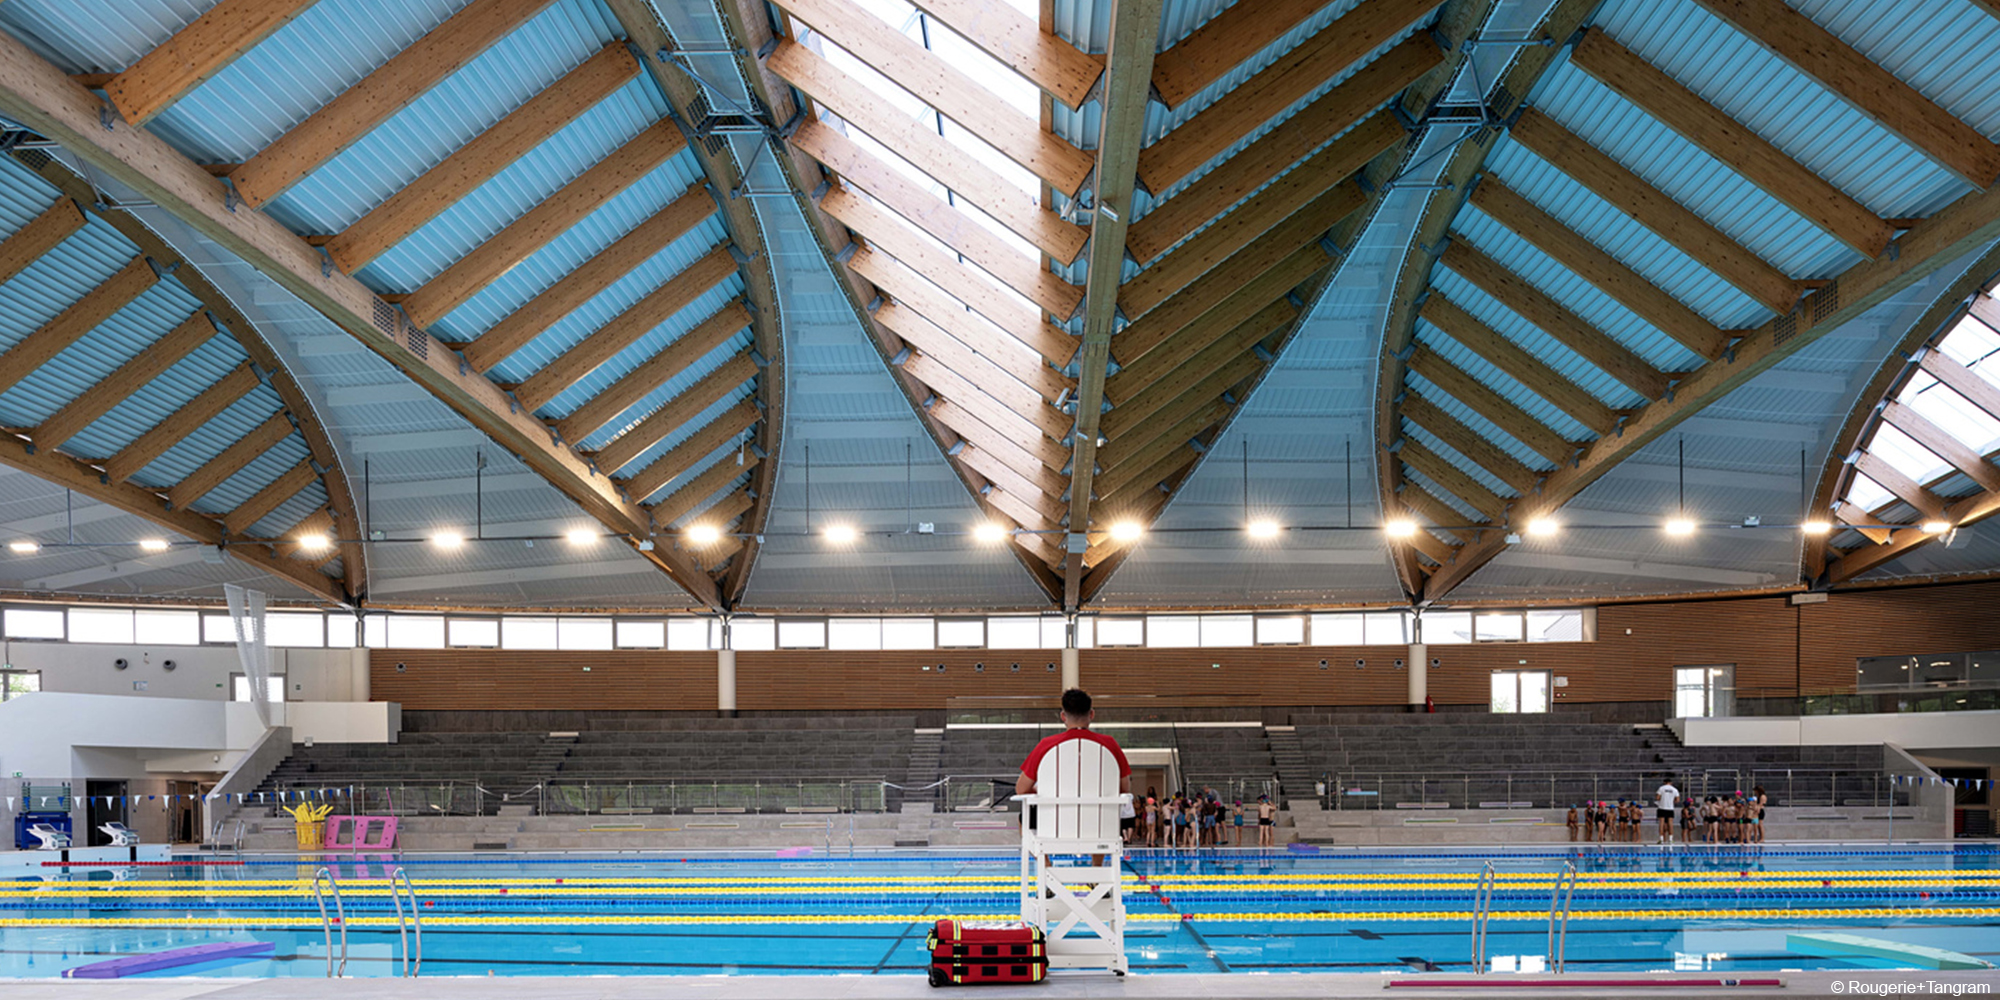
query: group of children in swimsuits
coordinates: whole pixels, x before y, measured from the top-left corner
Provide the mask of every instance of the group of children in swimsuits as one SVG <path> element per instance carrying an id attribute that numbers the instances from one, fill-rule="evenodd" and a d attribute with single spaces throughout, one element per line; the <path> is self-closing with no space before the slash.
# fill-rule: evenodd
<path id="1" fill-rule="evenodd" d="M 1678 811 L 1683 842 L 1756 844 L 1764 841 L 1762 821 L 1768 798 L 1763 787 L 1757 786 L 1747 796 L 1741 792 L 1726 796 L 1708 796 L 1698 801 L 1692 797 L 1683 798 Z M 1585 802 L 1580 810 L 1576 805 L 1569 808 L 1566 822 L 1570 841 L 1636 843 L 1640 841 L 1646 818 L 1643 804 L 1634 800 Z M 1661 819 L 1672 813 L 1662 810 Z"/>
<path id="2" fill-rule="evenodd" d="M 1242 845 L 1246 814 L 1245 804 L 1240 800 L 1227 804 L 1211 789 L 1195 794 L 1176 793 L 1163 801 L 1154 788 L 1149 788 L 1138 811 L 1136 828 L 1128 833 L 1128 842 L 1134 845 L 1192 848 Z M 1264 795 L 1254 806 L 1259 846 L 1272 846 L 1277 807 Z"/>

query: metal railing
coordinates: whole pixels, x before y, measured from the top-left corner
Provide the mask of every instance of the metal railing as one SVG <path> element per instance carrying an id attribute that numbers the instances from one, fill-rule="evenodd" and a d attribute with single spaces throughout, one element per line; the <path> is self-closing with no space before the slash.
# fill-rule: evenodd
<path id="1" fill-rule="evenodd" d="M 421 906 L 404 868 L 398 867 L 390 874 L 390 897 L 395 909 L 400 940 L 402 947 L 402 977 L 417 978 L 421 974 L 422 952 Z M 410 907 L 407 928 L 401 900 L 407 895 Z M 410 929 L 414 929 L 415 941 L 414 953 L 411 948 Z"/>
<path id="2" fill-rule="evenodd" d="M 617 815 L 713 812 L 885 812 L 887 783 L 880 778 L 757 778 L 719 779 L 650 777 L 641 779 L 550 780 L 520 789 L 488 787 L 500 783 L 483 777 L 426 782 L 368 783 L 284 782 L 274 789 L 296 802 L 301 794 L 310 799 L 332 801 L 343 814 L 411 816 L 439 815 L 462 816 L 493 815 L 503 806 L 531 804 L 538 815 Z"/>
<path id="3" fill-rule="evenodd" d="M 1663 778 L 1670 778 L 1687 797 L 1732 796 L 1763 786 L 1773 806 L 1883 806 L 1908 803 L 1908 789 L 1892 785 L 1879 768 L 1833 769 L 1770 767 L 1684 769 L 1663 768 L 1573 771 L 1531 769 L 1445 772 L 1356 770 L 1326 773 L 1328 808 L 1367 810 L 1407 808 L 1470 809 L 1526 808 L 1551 809 L 1592 802 L 1631 800 L 1650 803 Z"/>
<path id="4" fill-rule="evenodd" d="M 327 952 L 327 978 L 344 977 L 348 956 L 347 923 L 344 910 L 344 904 L 337 881 L 329 868 L 322 867 L 316 872 L 311 887 L 311 891 L 317 903 L 322 922 Z M 335 904 L 335 910 L 340 928 L 340 958 L 337 971 L 333 959 L 332 925 L 335 921 L 329 917 L 326 907 L 326 898 L 321 888 L 322 881 L 329 887 Z"/>
<path id="5" fill-rule="evenodd" d="M 1484 862 L 1475 893 L 1472 923 L 1471 964 L 1475 975 L 1486 974 L 1486 958 L 1487 926 L 1497 874 L 1492 861 Z"/>
<path id="6" fill-rule="evenodd" d="M 1566 968 L 1566 946 L 1567 928 L 1572 908 L 1573 894 L 1578 874 L 1574 863 L 1564 862 L 1563 870 L 1558 873 L 1551 897 L 1548 948 L 1550 971 L 1561 974 Z"/>

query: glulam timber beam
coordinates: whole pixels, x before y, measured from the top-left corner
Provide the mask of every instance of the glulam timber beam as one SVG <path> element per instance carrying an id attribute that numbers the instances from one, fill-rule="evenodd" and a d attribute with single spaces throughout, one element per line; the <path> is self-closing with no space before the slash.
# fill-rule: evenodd
<path id="1" fill-rule="evenodd" d="M 218 333 L 212 316 L 204 310 L 188 318 L 29 431 L 37 447 L 58 448 L 134 393 L 206 343 Z"/>
<path id="2" fill-rule="evenodd" d="M 1025 444 L 1032 439 L 1046 439 L 1053 443 L 1064 439 L 1070 426 L 1068 418 L 1049 407 L 1016 409 L 984 386 L 973 382 L 937 357 L 917 350 L 906 350 L 896 366 L 939 394 L 972 410 L 984 421 Z"/>
<path id="3" fill-rule="evenodd" d="M 1850 551 L 1829 563 L 1824 581 L 1829 587 L 1852 581 L 1871 570 L 1941 538 L 1910 525 L 1890 532 L 1878 530 L 1861 532 L 1879 543 Z M 1937 515 L 1962 530 L 2000 513 L 2000 493 L 1984 491 L 1951 503 Z"/>
<path id="4" fill-rule="evenodd" d="M 223 515 L 224 526 L 232 534 L 242 535 L 286 502 L 297 495 L 319 478 L 309 459 L 289 468 L 236 507 Z"/>
<path id="5" fill-rule="evenodd" d="M 1205 355 L 1212 345 L 1222 344 L 1223 359 L 1250 352 L 1258 344 L 1283 329 L 1299 316 L 1300 310 L 1287 299 L 1279 298 L 1236 326 L 1199 320 L 1156 349 L 1107 378 L 1105 389 L 1107 398 L 1115 405 L 1121 404 L 1174 371 Z"/>
<path id="6" fill-rule="evenodd" d="M 1421 376 L 1551 462 L 1559 466 L 1569 461 L 1576 447 L 1513 403 L 1428 348 L 1418 345 L 1408 360 L 1409 370 Z"/>
<path id="7" fill-rule="evenodd" d="M 2000 492 L 2000 468 L 1963 442 L 1909 406 L 1890 399 L 1882 406 L 1881 419 L 1910 437 L 1927 450 L 1935 454 L 1987 492 Z"/>
<path id="8" fill-rule="evenodd" d="M 1164 192 L 1234 146 L 1277 115 L 1301 101 L 1331 78 L 1394 40 L 1437 5 L 1426 0 L 1371 0 L 1356 7 L 1178 126 L 1147 148 L 1140 158 L 1139 175 L 1149 190 Z M 1223 13 L 1216 21 L 1245 21 L 1266 26 L 1260 12 L 1252 18 Z"/>
<path id="9" fill-rule="evenodd" d="M 1111 490 L 1173 449 L 1186 446 L 1228 414 L 1230 405 L 1218 398 L 1199 405 L 1189 412 L 1175 414 L 1179 418 L 1172 422 L 1156 421 L 1135 433 L 1107 443 L 1100 453 L 1102 457 L 1101 490 Z"/>
<path id="10" fill-rule="evenodd" d="M 1968 254 L 1990 245 L 2000 234 L 2000 192 L 1990 188 L 1965 195 L 1909 228 L 1895 243 L 1896 252 L 1856 263 L 1823 287 L 1807 294 L 1797 314 L 1779 317 L 1743 334 L 1730 356 L 1710 362 L 1680 380 L 1671 399 L 1651 402 L 1629 417 L 1618 435 L 1601 438 L 1584 446 L 1572 462 L 1563 463 L 1544 480 L 1541 492 L 1517 505 L 1517 515 L 1531 517 L 1555 511 L 1626 458 L 1731 391 L 1874 306 Z M 1425 595 L 1433 600 L 1443 596 L 1504 549 L 1504 540 L 1488 539 L 1476 544 L 1427 583 Z M 1919 363 L 1932 362 L 1934 350 Z M 1840 563 L 1856 558 L 1851 552 Z"/>
<path id="11" fill-rule="evenodd" d="M 1411 469 L 1420 473 L 1470 506 L 1494 521 L 1505 521 L 1509 501 L 1488 488 L 1445 458 L 1415 440 L 1405 439 L 1402 448 L 1394 455 Z"/>
<path id="12" fill-rule="evenodd" d="M 1554 369 L 1517 343 L 1492 329 L 1438 291 L 1433 290 L 1417 312 L 1420 317 L 1598 435 L 1610 434 L 1617 425 L 1618 415 L 1610 406 Z"/>
<path id="13" fill-rule="evenodd" d="M 694 432 L 683 441 L 633 475 L 625 484 L 629 494 L 637 498 L 649 497 L 691 470 L 705 457 L 752 429 L 762 417 L 753 402 L 744 402 L 718 416 Z"/>
<path id="14" fill-rule="evenodd" d="M 1326 6 L 1323 0 L 1271 0 L 1260 5 L 1255 16 L 1232 16 L 1221 12 L 1155 58 L 1154 87 L 1163 103 L 1174 109 L 1296 29 Z M 1388 21 L 1401 17 L 1403 26 L 1411 24 L 1437 6 L 1436 0 L 1403 1 L 1372 5 L 1387 8 L 1380 16 Z M 1339 21 L 1350 31 L 1358 30 L 1360 25 Z"/>
<path id="15" fill-rule="evenodd" d="M 703 502 L 729 486 L 735 480 L 754 471 L 763 461 L 754 455 L 748 455 L 742 464 L 727 460 L 718 461 L 690 479 L 653 508 L 656 519 L 663 525 L 674 523 L 696 512 Z"/>
<path id="16" fill-rule="evenodd" d="M 0 393 L 11 389 L 118 312 L 156 284 L 160 278 L 152 261 L 142 255 L 134 258 L 118 271 L 15 344 L 0 353 Z"/>
<path id="17" fill-rule="evenodd" d="M 424 284 L 402 301 L 403 310 L 421 327 L 428 327 L 467 301 L 509 271 L 685 148 L 685 138 L 670 120 L 651 125 Z"/>
<path id="18" fill-rule="evenodd" d="M 5 283 L 50 252 L 85 225 L 86 219 L 74 200 L 60 197 L 56 203 L 0 243 L 0 283 Z"/>
<path id="19" fill-rule="evenodd" d="M 0 113 L 48 138 L 265 275 L 405 373 L 577 503 L 586 514 L 600 520 L 708 608 L 721 606 L 716 582 L 666 547 L 637 548 L 653 529 L 648 513 L 622 496 L 578 454 L 556 443 L 547 425 L 510 404 L 500 388 L 482 375 L 462 369 L 459 357 L 349 275 L 323 267 L 320 251 L 268 214 L 233 202 L 220 181 L 161 139 L 143 130 L 102 127 L 100 99 L 16 40 L 0 36 Z M 466 10 L 484 9 L 483 1 Z"/>
<path id="20" fill-rule="evenodd" d="M 1021 475 L 1046 484 L 1051 476 L 1060 477 L 1066 466 L 1068 453 L 1058 445 L 1039 435 L 1030 440 L 1012 438 L 969 409 L 941 396 L 933 398 L 925 409 L 926 414 L 950 431 L 955 437 L 1001 461 Z M 1054 488 L 1058 496 L 1063 488 L 1059 485 Z"/>
<path id="21" fill-rule="evenodd" d="M 1988 381 L 1935 348 L 1925 350 L 1919 360 L 1921 369 L 1956 392 L 1988 415 L 2000 421 L 2000 391 Z"/>
<path id="22" fill-rule="evenodd" d="M 868 246 L 900 262 L 904 268 L 994 324 L 998 328 L 1058 366 L 1069 363 L 1073 354 L 1075 339 L 1064 330 L 1047 322 L 1035 305 L 993 286 L 960 263 L 952 252 L 935 246 L 899 223 L 887 213 L 841 187 L 833 188 L 819 202 L 828 214 L 864 237 Z M 869 278 L 877 285 L 888 287 L 890 283 Z"/>
<path id="23" fill-rule="evenodd" d="M 726 305 L 706 318 L 661 351 L 557 421 L 556 427 L 566 441 L 581 442 L 750 325 L 753 319 L 740 299 Z"/>
<path id="24" fill-rule="evenodd" d="M 1412 391 L 1406 395 L 1401 405 L 1401 413 L 1406 420 L 1452 448 L 1524 496 L 1533 490 L 1541 478 L 1540 474 L 1424 397 Z"/>
<path id="25" fill-rule="evenodd" d="M 789 141 L 853 187 L 866 192 L 875 202 L 961 255 L 994 278 L 1060 319 L 1067 319 L 1082 301 L 1083 289 L 1065 281 L 938 196 L 859 146 L 855 141 L 820 121 L 804 122 Z M 821 207 L 851 229 L 866 233 L 865 228 L 836 213 L 843 203 L 821 200 Z"/>
<path id="26" fill-rule="evenodd" d="M 1051 97 L 1073 109 L 1079 109 L 1103 71 L 1103 59 L 1081 51 L 1055 35 L 1041 30 L 1034 22 L 1009 5 L 988 3 L 977 0 L 913 0 L 913 6 L 947 27 L 1034 84 Z"/>
<path id="27" fill-rule="evenodd" d="M 1503 267 L 1464 241 L 1455 240 L 1439 259 L 1442 264 L 1495 299 L 1499 303 L 1648 400 L 1665 396 L 1671 379 L 1633 351 L 1580 318 L 1549 295 Z"/>
<path id="28" fill-rule="evenodd" d="M 1913 147 L 1944 169 L 1982 190 L 2000 176 L 2000 150 L 1977 130 L 1927 98 L 1872 59 L 1850 47 L 1811 18 L 1781 0 L 1696 0 L 1698 3 Z"/>
<path id="29" fill-rule="evenodd" d="M 529 409 L 538 409 L 580 382 L 610 360 L 737 273 L 737 265 L 726 245 L 718 245 L 541 368 L 515 389 L 515 396 Z"/>
<path id="30" fill-rule="evenodd" d="M 479 335 L 462 352 L 474 370 L 487 371 L 693 229 L 715 212 L 715 201 L 705 185 L 692 185 L 680 196 Z"/>
<path id="31" fill-rule="evenodd" d="M 158 46 L 103 84 L 106 95 L 123 120 L 140 128 L 311 7 L 318 0 L 221 0 Z"/>
<path id="32" fill-rule="evenodd" d="M 1128 316 L 1141 317 L 1199 280 L 1238 253 L 1255 249 L 1255 256 L 1272 261 L 1309 241 L 1368 204 L 1368 196 L 1345 175 L 1300 178 L 1296 186 L 1285 183 L 1307 170 L 1303 166 L 1243 204 L 1130 279 L 1120 291 L 1120 306 Z"/>
<path id="33" fill-rule="evenodd" d="M 274 414 L 168 489 L 167 498 L 171 506 L 178 508 L 189 507 L 291 435 L 295 429 L 283 412 Z"/>
<path id="34" fill-rule="evenodd" d="M 1471 204 L 1703 359 L 1712 360 L 1725 349 L 1730 336 L 1684 304 L 1562 224 L 1493 176 L 1484 176 L 1470 197 Z"/>
<path id="35" fill-rule="evenodd" d="M 994 149 L 999 154 L 1067 196 L 1074 196 L 1092 171 L 1092 156 L 1048 131 L 936 53 L 850 0 L 778 0 L 778 5 L 894 84 Z"/>
<path id="36" fill-rule="evenodd" d="M 898 302 L 889 302 L 877 309 L 875 316 L 878 323 L 918 350 L 935 358 L 1016 410 L 1025 413 L 1045 407 L 1053 397 L 1045 397 L 997 364 L 993 358 L 966 345 L 948 331 L 914 310 Z"/>
<path id="37" fill-rule="evenodd" d="M 1842 243 L 1871 258 L 1882 253 L 1894 235 L 1894 227 L 1826 180 L 1599 29 L 1591 27 L 1573 49 L 1570 62 L 1754 184 Z"/>
<path id="38" fill-rule="evenodd" d="M 1926 519 L 1935 518 L 1942 514 L 1945 504 L 1940 498 L 1873 452 L 1863 451 L 1854 462 L 1855 471 L 1881 486 Z"/>
<path id="39" fill-rule="evenodd" d="M 637 76 L 641 69 L 625 42 L 613 42 L 442 160 L 327 241 L 326 249 L 336 266 L 350 273 L 359 270 L 458 202 Z"/>
<path id="40" fill-rule="evenodd" d="M 879 322 L 903 337 L 902 327 L 912 327 L 917 331 L 908 337 L 940 356 L 978 355 L 981 365 L 1005 373 L 1009 382 L 1020 383 L 1040 400 L 1053 404 L 1073 383 L 1042 360 L 997 338 L 996 333 L 956 301 L 897 260 L 870 247 L 857 251 L 848 262 L 854 272 L 884 292 L 891 299 L 874 310 Z M 943 333 L 952 343 L 939 344 L 932 331 Z M 1072 345 L 1075 339 L 1064 334 L 1063 339 Z M 911 323 L 911 314 L 923 322 Z"/>
<path id="41" fill-rule="evenodd" d="M 1258 242 L 1212 271 L 1206 280 L 1192 284 L 1126 327 L 1117 338 L 1113 355 L 1121 366 L 1132 365 L 1205 318 L 1226 327 L 1250 318 L 1274 300 L 1280 299 L 1335 261 L 1333 254 L 1317 241 L 1287 252 L 1274 262 L 1267 259 L 1283 245 L 1277 238 Z"/>
<path id="42" fill-rule="evenodd" d="M 888 148 L 916 168 L 976 206 L 1006 228 L 1065 265 L 1074 261 L 1088 237 L 1088 231 L 1023 197 L 1018 187 L 975 157 L 922 124 L 820 56 L 791 40 L 780 40 L 763 64 L 775 75 Z"/>
<path id="43" fill-rule="evenodd" d="M 1282 177 L 1297 184 L 1292 175 L 1310 168 L 1333 173 L 1333 181 L 1359 171 L 1372 158 L 1406 136 L 1393 115 L 1369 114 L 1442 59 L 1433 42 L 1422 36 L 1405 44 L 1429 49 L 1406 67 L 1385 57 L 1342 84 L 1205 175 L 1156 206 L 1130 228 L 1128 245 L 1137 261 L 1150 262 L 1216 218 L 1218 211 L 1237 204 Z M 1369 85 L 1360 96 L 1345 88 Z M 1402 70 L 1394 74 L 1376 72 L 1384 68 Z M 1315 154 L 1314 150 L 1331 140 L 1327 149 Z"/>
<path id="44" fill-rule="evenodd" d="M 606 474 L 613 474 L 668 437 L 697 415 L 727 398 L 757 374 L 757 367 L 747 348 L 724 362 L 657 410 L 643 418 L 610 442 L 593 456 L 595 466 Z"/>
<path id="45" fill-rule="evenodd" d="M 1265 362 L 1253 353 L 1244 352 L 1219 363 L 1203 363 L 1209 360 L 1200 356 L 1106 413 L 1100 423 L 1101 433 L 1108 439 L 1116 439 L 1133 430 L 1164 411 L 1167 420 L 1177 417 L 1175 403 L 1181 409 L 1194 409 L 1222 395 L 1231 387 L 1260 371 Z"/>
<path id="46" fill-rule="evenodd" d="M 1089 533 L 1099 428 L 1119 304 L 1128 230 L 1134 211 L 1137 163 L 1150 99 L 1152 70 L 1162 19 L 1163 0 L 1115 0 L 1110 11 L 1101 121 L 1096 166 L 1091 236 L 1087 259 L 1075 427 L 1067 528 L 1072 535 Z M 1085 553 L 1071 553 L 1063 566 L 1063 609 L 1073 611 L 1091 596 L 1081 590 Z"/>
<path id="47" fill-rule="evenodd" d="M 1637 175 L 1536 109 L 1530 108 L 1522 113 L 1509 133 L 1509 137 L 1572 178 L 1768 310 L 1781 316 L 1790 312 L 1797 303 L 1801 287 L 1781 271 Z"/>
<path id="48" fill-rule="evenodd" d="M 1430 529 L 1442 533 L 1449 538 L 1458 539 L 1474 536 L 1476 528 L 1490 522 L 1468 517 L 1416 483 L 1405 483 L 1397 495 L 1399 504 L 1407 511 L 1427 521 Z"/>
<path id="49" fill-rule="evenodd" d="M 458 70 L 548 6 L 554 0 L 475 0 L 294 126 L 229 174 L 238 192 L 253 207 L 262 207 Z"/>

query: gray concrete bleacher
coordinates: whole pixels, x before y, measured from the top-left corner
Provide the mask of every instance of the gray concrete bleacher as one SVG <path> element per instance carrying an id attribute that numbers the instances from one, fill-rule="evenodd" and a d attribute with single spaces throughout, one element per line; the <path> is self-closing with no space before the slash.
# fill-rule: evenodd
<path id="1" fill-rule="evenodd" d="M 1242 794 L 1274 778 L 1275 768 L 1265 732 L 1261 726 L 1135 726 L 1114 722 L 1093 724 L 1092 728 L 1116 739 L 1123 747 L 1175 750 L 1183 786 L 1214 787 L 1228 794 Z M 1058 730 L 1053 724 L 1037 729 L 948 727 L 943 737 L 939 770 L 953 779 L 949 802 L 951 808 L 988 807 L 1004 802 L 1022 762 L 1035 741 Z"/>

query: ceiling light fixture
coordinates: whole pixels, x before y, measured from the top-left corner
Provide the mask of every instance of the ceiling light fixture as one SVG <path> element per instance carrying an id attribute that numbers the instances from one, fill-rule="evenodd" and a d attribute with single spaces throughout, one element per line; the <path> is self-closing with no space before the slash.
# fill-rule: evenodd
<path id="1" fill-rule="evenodd" d="M 826 541 L 832 544 L 841 545 L 851 544 L 857 540 L 858 534 L 853 527 L 846 525 L 832 525 L 824 528 L 823 535 Z"/>
<path id="2" fill-rule="evenodd" d="M 165 551 L 170 547 L 170 543 L 164 539 L 150 538 L 139 541 L 139 545 L 142 550 L 149 552 L 161 552 Z"/>
<path id="3" fill-rule="evenodd" d="M 298 540 L 300 547 L 306 551 L 319 552 L 327 550 L 332 543 L 326 535 L 314 533 L 301 536 Z"/>
<path id="4" fill-rule="evenodd" d="M 1803 533 L 1810 536 L 1818 536 L 1830 534 L 1833 527 L 1830 522 L 1814 520 L 1805 522 L 1799 526 Z"/>
<path id="5" fill-rule="evenodd" d="M 1280 535 L 1282 528 L 1276 521 L 1268 519 L 1260 519 L 1249 523 L 1246 527 L 1246 532 L 1253 538 L 1264 540 L 1274 539 Z"/>
<path id="6" fill-rule="evenodd" d="M 1696 523 L 1683 517 L 1677 517 L 1666 521 L 1663 527 L 1666 533 L 1671 536 L 1682 537 L 1692 535 L 1696 530 Z"/>
<path id="7" fill-rule="evenodd" d="M 698 524 L 689 527 L 686 531 L 687 540 L 693 544 L 703 546 L 713 545 L 720 540 L 720 532 L 715 526 L 707 524 Z"/>
<path id="8" fill-rule="evenodd" d="M 1384 530 L 1389 537 L 1399 539 L 1407 539 L 1415 537 L 1419 529 L 1416 522 L 1404 519 L 1387 522 L 1384 526 Z"/>
<path id="9" fill-rule="evenodd" d="M 463 536 L 455 532 L 440 532 L 432 536 L 430 540 L 435 547 L 448 550 L 456 549 L 462 546 L 465 540 Z"/>
<path id="10" fill-rule="evenodd" d="M 585 528 L 577 528 L 566 532 L 565 539 L 573 546 L 586 546 L 594 544 L 601 537 L 599 533 Z"/>
<path id="11" fill-rule="evenodd" d="M 38 552 L 41 547 L 39 543 L 33 540 L 17 540 L 9 543 L 8 547 L 10 551 L 20 554 L 32 554 Z"/>
<path id="12" fill-rule="evenodd" d="M 1560 523 L 1552 518 L 1540 517 L 1529 520 L 1526 527 L 1527 533 L 1532 536 L 1539 537 L 1549 537 L 1558 534 L 1562 527 Z"/>
<path id="13" fill-rule="evenodd" d="M 1109 530 L 1110 536 L 1114 541 L 1129 542 L 1139 539 L 1144 533 L 1144 527 L 1135 521 L 1126 520 L 1114 523 Z"/>
<path id="14" fill-rule="evenodd" d="M 983 543 L 997 543 L 1005 540 L 1013 534 L 1010 529 L 1003 525 L 986 521 L 975 527 L 973 535 L 976 540 Z"/>
<path id="15" fill-rule="evenodd" d="M 1941 535 L 1951 531 L 1954 526 L 1950 521 L 1939 519 L 1931 519 L 1924 522 L 1921 526 L 1924 533 L 1935 535 Z"/>

